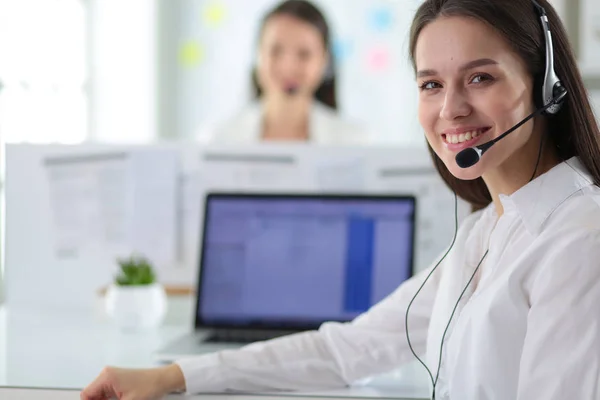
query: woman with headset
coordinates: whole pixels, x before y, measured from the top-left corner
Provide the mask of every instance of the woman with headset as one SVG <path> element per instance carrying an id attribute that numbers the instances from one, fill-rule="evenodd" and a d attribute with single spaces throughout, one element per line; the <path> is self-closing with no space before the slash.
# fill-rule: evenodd
<path id="1" fill-rule="evenodd" d="M 253 143 L 265 141 L 283 141 L 310 142 L 316 144 L 358 144 L 367 142 L 367 134 L 359 125 L 343 119 L 337 114 L 336 83 L 330 47 L 330 30 L 324 16 L 316 6 L 306 0 L 288 0 L 273 8 L 264 18 L 261 25 L 256 66 L 252 74 L 252 82 L 255 100 L 231 120 L 226 122 L 209 134 L 209 141 L 221 143 Z"/>
<path id="2" fill-rule="evenodd" d="M 326 323 L 318 330 L 250 345 L 241 349 L 186 359 L 161 369 L 131 370 L 108 368 L 82 392 L 82 399 L 102 398 L 101 394 L 123 392 L 138 400 L 175 389 L 190 392 L 234 390 L 288 390 L 342 387 L 364 377 L 388 371 L 418 356 L 431 379 L 433 398 L 465 400 L 599 399 L 600 391 L 600 132 L 562 23 L 548 0 L 425 0 L 418 10 L 411 29 L 410 52 L 419 89 L 419 117 L 439 173 L 458 196 L 470 202 L 476 210 L 463 221 L 447 251 L 429 268 L 402 284 L 393 294 L 350 323 Z"/>

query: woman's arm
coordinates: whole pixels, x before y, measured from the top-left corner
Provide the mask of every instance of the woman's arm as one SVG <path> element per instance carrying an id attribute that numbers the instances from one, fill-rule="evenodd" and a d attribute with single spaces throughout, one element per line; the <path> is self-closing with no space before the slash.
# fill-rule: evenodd
<path id="1" fill-rule="evenodd" d="M 301 390 L 343 387 L 365 377 L 389 371 L 411 360 L 412 354 L 409 350 L 405 334 L 405 314 L 407 306 L 430 271 L 430 268 L 407 281 L 392 294 L 350 323 L 326 323 L 317 331 L 305 332 L 264 342 L 254 343 L 237 350 L 230 350 L 177 361 L 185 379 L 187 393 L 235 391 Z M 411 341 L 416 352 L 424 353 L 430 316 L 441 271 L 435 271 L 411 307 L 410 318 Z"/>
<path id="2" fill-rule="evenodd" d="M 569 235 L 565 234 L 556 239 L 557 246 L 546 255 L 541 255 L 547 263 L 538 273 L 533 283 L 530 297 L 531 307 L 528 317 L 527 331 L 521 360 L 518 393 L 517 400 L 541 399 L 550 400 L 568 399 L 589 400 L 600 398 L 600 233 L 597 229 L 593 231 Z"/>

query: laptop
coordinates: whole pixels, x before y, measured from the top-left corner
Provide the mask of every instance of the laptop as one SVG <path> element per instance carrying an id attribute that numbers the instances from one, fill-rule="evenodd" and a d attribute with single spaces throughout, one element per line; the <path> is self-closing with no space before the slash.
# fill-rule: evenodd
<path id="1" fill-rule="evenodd" d="M 413 274 L 416 200 L 414 196 L 330 194 L 288 194 L 209 193 L 205 199 L 195 313 L 195 330 L 154 353 L 159 360 L 168 362 L 182 357 L 238 347 L 250 343 L 317 328 L 326 321 L 350 321 L 387 296 Z"/>

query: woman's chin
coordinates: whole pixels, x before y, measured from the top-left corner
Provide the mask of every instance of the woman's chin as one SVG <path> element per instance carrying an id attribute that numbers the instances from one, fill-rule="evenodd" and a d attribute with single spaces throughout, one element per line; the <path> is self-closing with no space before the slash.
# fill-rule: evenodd
<path id="1" fill-rule="evenodd" d="M 468 181 L 466 180 L 473 180 L 477 179 L 481 177 L 482 173 L 480 166 L 477 164 L 471 167 L 467 168 L 462 168 L 458 166 L 454 158 L 450 160 L 446 160 L 445 164 L 449 171 L 456 179 Z"/>

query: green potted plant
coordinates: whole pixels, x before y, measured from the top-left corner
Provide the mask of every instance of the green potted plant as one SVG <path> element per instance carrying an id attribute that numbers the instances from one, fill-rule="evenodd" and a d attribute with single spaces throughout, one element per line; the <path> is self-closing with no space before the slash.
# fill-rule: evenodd
<path id="1" fill-rule="evenodd" d="M 119 271 L 106 292 L 106 312 L 121 328 L 135 330 L 156 327 L 162 322 L 166 313 L 167 303 L 165 290 L 157 281 L 155 270 L 150 261 L 141 256 L 130 256 L 132 257 L 117 260 L 119 267 Z"/>

